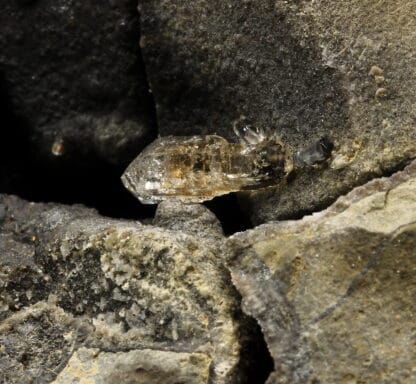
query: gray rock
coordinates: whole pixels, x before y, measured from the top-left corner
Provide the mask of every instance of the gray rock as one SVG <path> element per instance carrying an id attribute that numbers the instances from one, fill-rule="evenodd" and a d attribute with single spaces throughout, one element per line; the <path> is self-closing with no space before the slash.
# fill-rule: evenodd
<path id="1" fill-rule="evenodd" d="M 298 221 L 285 221 L 267 224 L 246 232 L 234 235 L 227 242 L 234 256 L 229 262 L 233 281 L 243 297 L 243 307 L 246 313 L 256 318 L 261 326 L 276 368 L 267 383 L 349 383 L 353 382 L 412 383 L 415 377 L 414 364 L 416 357 L 415 350 L 408 347 L 413 344 L 416 285 L 415 275 L 416 217 L 416 162 L 389 178 L 376 179 L 340 198 L 329 208 Z"/>
<path id="2" fill-rule="evenodd" d="M 138 16 L 135 4 L 127 0 L 86 2 L 69 0 L 20 2 L 4 0 L 1 7 L 0 23 L 2 27 L 0 34 L 0 74 L 5 83 L 5 90 L 1 86 L 2 99 L 9 99 L 13 113 L 17 121 L 11 121 L 2 132 L 2 145 L 6 151 L 11 144 L 15 145 L 15 152 L 9 151 L 18 162 L 19 156 L 28 156 L 32 161 L 41 159 L 49 162 L 48 168 L 59 165 L 63 158 L 73 164 L 83 164 L 94 161 L 118 164 L 128 162 L 151 137 L 154 125 L 151 101 L 138 47 L 139 33 Z M 6 139 L 13 136 L 17 142 L 11 143 Z M 16 129 L 19 133 L 9 132 Z"/>
<path id="3" fill-rule="evenodd" d="M 211 238 L 223 238 L 223 231 L 220 223 L 216 216 L 207 208 L 200 204 L 184 204 L 178 201 L 164 201 L 158 205 L 155 216 L 153 220 L 153 225 L 200 236 L 207 241 Z"/>
<path id="4" fill-rule="evenodd" d="M 31 383 L 40 381 L 44 383 L 51 382 L 67 363 L 76 345 L 84 339 L 86 333 L 91 331 L 83 321 L 75 319 L 69 314 L 58 308 L 51 303 L 39 302 L 35 305 L 26 308 L 12 315 L 0 324 L 0 369 L 2 381 L 9 383 Z"/>
<path id="5" fill-rule="evenodd" d="M 94 377 L 99 382 L 110 382 L 136 379 L 140 382 L 152 382 L 157 376 L 161 381 L 171 376 L 171 382 L 200 382 L 225 383 L 245 382 L 249 366 L 246 360 L 254 357 L 251 348 L 258 342 L 250 336 L 250 322 L 239 309 L 239 297 L 232 284 L 224 263 L 226 250 L 219 226 L 207 208 L 191 207 L 195 227 L 199 225 L 196 216 L 211 224 L 211 230 L 201 233 L 160 228 L 127 221 L 110 219 L 100 216 L 93 210 L 78 206 L 28 203 L 13 196 L 0 195 L 0 204 L 5 207 L 6 214 L 0 229 L 0 251 L 7 251 L 0 257 L 0 313 L 5 325 L 0 328 L 1 345 L 0 369 L 7 372 L 9 382 L 24 383 L 58 374 L 57 382 L 76 382 Z M 19 330 L 22 323 L 31 325 L 32 337 L 24 339 L 25 330 Z M 160 223 L 167 223 L 162 209 L 158 219 Z M 50 345 L 47 340 L 48 332 L 57 340 Z M 21 357 L 26 347 L 29 357 Z M 55 348 L 51 356 L 47 358 L 51 348 Z"/>
<path id="6" fill-rule="evenodd" d="M 152 89 L 155 98 L 161 134 L 218 133 L 227 138 L 233 138 L 232 123 L 245 117 L 245 123 L 261 128 L 280 127 L 297 134 L 298 141 L 302 142 L 305 129 L 309 129 L 311 137 L 319 135 L 336 126 L 335 122 L 346 117 L 346 108 L 343 104 L 343 95 L 339 93 L 337 73 L 320 63 L 319 50 L 312 41 L 300 41 L 295 26 L 291 26 L 289 6 L 269 1 L 246 1 L 242 2 L 218 1 L 185 1 L 180 4 L 141 0 L 139 4 L 142 32 L 141 45 Z M 334 101 L 332 105 L 324 105 L 327 97 Z"/>
<path id="7" fill-rule="evenodd" d="M 375 6 L 372 1 L 352 1 L 347 4 L 327 2 L 242 1 L 184 1 L 179 4 L 158 0 L 140 0 L 142 38 L 141 44 L 156 105 L 161 135 L 180 135 L 217 133 L 229 139 L 233 138 L 232 127 L 235 122 L 261 128 L 271 128 L 279 131 L 284 141 L 298 151 L 326 134 L 334 144 L 332 158 L 321 166 L 296 172 L 285 185 L 241 197 L 245 208 L 256 224 L 283 218 L 296 218 L 327 206 L 339 196 L 374 177 L 391 173 L 416 156 L 416 134 L 414 128 L 416 93 L 415 51 L 412 28 L 415 16 L 407 2 L 400 2 L 392 14 L 387 6 Z"/>
<path id="8" fill-rule="evenodd" d="M 231 285 L 224 261 L 228 262 L 233 282 L 241 294 L 243 310 L 259 322 L 274 362 L 274 370 L 268 379 L 268 383 L 348 383 L 352 381 L 412 383 L 415 355 L 408 347 L 412 343 L 415 307 L 414 251 L 416 244 L 416 161 L 404 170 L 388 178 L 376 179 L 341 198 L 326 210 L 300 220 L 269 223 L 224 239 L 213 215 L 202 206 L 161 205 L 155 221 L 159 227 L 101 217 L 93 210 L 81 206 L 29 203 L 14 196 L 0 195 L 0 204 L 4 211 L 0 231 L 0 372 L 8 382 L 29 383 L 42 378 L 46 382 L 68 383 L 91 379 L 102 383 L 118 381 L 156 382 L 170 379 L 181 382 L 245 383 L 252 363 L 262 364 L 254 359 L 256 334 L 250 334 L 250 321 L 240 313 L 240 298 Z"/>

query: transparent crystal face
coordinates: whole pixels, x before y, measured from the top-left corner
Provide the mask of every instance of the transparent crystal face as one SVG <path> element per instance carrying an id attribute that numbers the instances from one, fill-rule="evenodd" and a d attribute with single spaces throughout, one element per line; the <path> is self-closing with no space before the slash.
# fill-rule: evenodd
<path id="1" fill-rule="evenodd" d="M 213 135 L 203 136 L 175 137 L 171 136 L 159 138 L 143 150 L 138 156 L 128 167 L 122 177 L 125 187 L 139 199 L 143 204 L 152 204 L 169 199 L 176 199 L 186 203 L 202 202 L 227 193 L 245 190 L 254 190 L 279 183 L 291 169 L 290 157 L 281 143 L 275 140 L 262 140 L 251 144 L 243 143 L 231 143 L 219 136 Z"/>

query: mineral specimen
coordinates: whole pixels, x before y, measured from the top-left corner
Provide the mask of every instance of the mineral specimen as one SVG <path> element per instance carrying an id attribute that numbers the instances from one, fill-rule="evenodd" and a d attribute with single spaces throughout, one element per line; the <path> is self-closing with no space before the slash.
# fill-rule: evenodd
<path id="1" fill-rule="evenodd" d="M 262 135 L 253 132 L 246 137 L 247 142 L 231 143 L 219 136 L 214 135 L 202 136 L 176 137 L 171 136 L 159 138 L 146 148 L 129 166 L 122 177 L 123 182 L 127 189 L 131 192 L 144 204 L 151 204 L 172 198 L 188 203 L 200 202 L 211 199 L 217 196 L 237 191 L 258 189 L 269 185 L 276 184 L 284 178 L 292 168 L 291 159 L 287 150 L 278 139 L 267 139 Z"/>

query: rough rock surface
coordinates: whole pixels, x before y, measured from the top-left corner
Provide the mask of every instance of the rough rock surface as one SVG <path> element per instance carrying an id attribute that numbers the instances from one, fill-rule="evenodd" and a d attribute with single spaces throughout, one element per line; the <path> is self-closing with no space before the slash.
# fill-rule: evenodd
<path id="1" fill-rule="evenodd" d="M 416 156 L 416 134 L 414 129 L 416 97 L 415 44 L 413 32 L 416 12 L 414 2 L 405 0 L 394 4 L 386 0 L 375 3 L 371 0 L 334 3 L 326 0 L 293 2 L 281 1 L 189 0 L 178 3 L 159 0 L 140 0 L 142 38 L 141 45 L 156 104 L 160 133 L 173 135 L 217 133 L 231 139 L 233 122 L 261 128 L 271 128 L 280 131 L 284 141 L 295 148 L 303 147 L 325 134 L 336 144 L 332 159 L 322 166 L 297 173 L 284 188 L 251 194 L 244 199 L 246 211 L 250 213 L 255 223 L 284 218 L 295 218 L 329 205 L 338 196 L 374 177 L 389 173 Z"/>
<path id="2" fill-rule="evenodd" d="M 235 255 L 230 264 L 233 281 L 243 297 L 243 309 L 260 323 L 276 368 L 267 383 L 409 383 L 413 383 L 416 376 L 415 366 L 416 356 L 415 343 L 416 280 L 416 161 L 403 170 L 388 178 L 376 179 L 340 198 L 328 209 L 298 221 L 285 221 L 267 224 L 231 237 L 228 244 Z"/>
<path id="3" fill-rule="evenodd" d="M 207 355 L 200 353 L 188 353 L 147 350 L 120 352 L 116 353 L 102 352 L 98 349 L 80 348 L 71 358 L 65 369 L 53 383 L 60 384 L 79 383 L 81 377 L 86 382 L 154 384 L 176 383 L 199 384 L 208 382 L 210 360 Z"/>
<path id="4" fill-rule="evenodd" d="M 112 383 L 115 378 L 150 384 L 157 375 L 161 383 L 168 376 L 175 382 L 195 383 L 199 382 L 226 383 L 245 382 L 249 367 L 250 354 L 254 353 L 257 341 L 250 336 L 251 322 L 242 313 L 239 306 L 239 297 L 224 266 L 225 255 L 217 252 L 224 240 L 219 235 L 199 237 L 183 232 L 101 217 L 95 211 L 79 206 L 66 206 L 28 203 L 13 196 L 2 195 L 0 201 L 1 212 L 0 241 L 0 317 L 4 322 L 0 329 L 0 370 L 6 382 L 27 383 L 43 377 L 47 383 L 64 369 L 57 382 L 77 382 L 93 375 L 96 379 Z M 218 224 L 198 205 L 199 210 L 190 216 L 209 217 L 214 227 Z M 53 336 L 53 343 L 48 340 L 49 335 Z"/>
<path id="5" fill-rule="evenodd" d="M 158 0 L 3 0 L 0 6 L 0 346 L 0 383 L 155 383 L 260 384 L 267 379 L 269 384 L 325 384 L 414 383 L 416 375 L 415 325 L 416 303 L 416 161 L 416 81 L 415 42 L 416 6 L 414 1 L 365 1 L 183 0 L 179 2 Z M 242 209 L 236 207 L 237 196 L 224 196 L 200 206 L 161 202 L 154 216 L 123 190 L 119 178 L 124 167 L 155 134 L 157 124 L 162 135 L 217 134 L 234 141 L 233 125 L 279 130 L 284 142 L 297 151 L 325 135 L 335 144 L 332 156 L 321 165 L 297 170 L 279 187 L 239 195 Z M 23 201 L 83 202 L 108 215 L 127 218 L 146 217 L 147 226 L 135 221 L 107 218 L 83 206 Z M 298 218 L 313 211 L 317 213 L 299 220 L 272 222 L 227 238 L 223 235 L 247 227 L 245 214 L 256 224 L 278 219 Z M 149 77 L 151 96 L 141 57 L 142 52 Z"/>
<path id="6" fill-rule="evenodd" d="M 216 216 L 202 205 L 198 204 L 190 204 L 185 205 L 175 201 L 164 201 L 158 205 L 153 221 L 153 225 L 158 226 L 199 236 L 206 239 L 218 237 L 221 241 L 223 237 L 223 231 L 220 223 Z"/>
<path id="7" fill-rule="evenodd" d="M 92 175 L 97 173 L 97 168 L 106 166 L 108 175 L 110 167 L 126 165 L 155 134 L 153 102 L 149 93 L 138 43 L 139 35 L 139 20 L 136 1 L 127 0 L 112 1 L 52 0 L 23 1 L 3 0 L 0 9 L 0 113 L 2 117 L 2 128 L 0 136 L 0 188 L 15 191 L 35 173 L 39 176 L 33 183 L 32 190 L 40 184 L 56 187 L 49 177 L 39 180 L 43 173 L 53 174 L 53 178 L 61 183 L 66 183 L 62 173 L 66 173 L 76 180 L 82 179 L 80 174 L 93 170 Z M 28 188 L 21 187 L 23 195 L 29 195 Z M 77 172 L 70 173 L 76 167 Z"/>

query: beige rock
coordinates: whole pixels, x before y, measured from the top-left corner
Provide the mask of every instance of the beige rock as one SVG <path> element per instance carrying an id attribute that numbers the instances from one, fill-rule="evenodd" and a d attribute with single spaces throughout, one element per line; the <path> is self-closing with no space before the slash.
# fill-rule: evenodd
<path id="1" fill-rule="evenodd" d="M 148 349 L 114 353 L 108 352 L 103 352 L 98 349 L 90 349 L 82 347 L 73 355 L 67 365 L 53 383 L 58 384 L 83 384 L 120 383 L 155 384 L 176 383 L 203 384 L 208 382 L 210 358 L 206 355 L 198 353 L 184 353 L 152 350 Z"/>
<path id="2" fill-rule="evenodd" d="M 298 221 L 270 223 L 231 237 L 230 246 L 235 250 L 240 250 L 231 262 L 232 278 L 242 295 L 245 311 L 259 321 L 275 363 L 275 371 L 269 378 L 269 383 L 413 383 L 416 376 L 416 350 L 413 346 L 416 302 L 416 161 L 403 170 L 388 178 L 377 179 L 340 198 L 328 209 Z"/>

